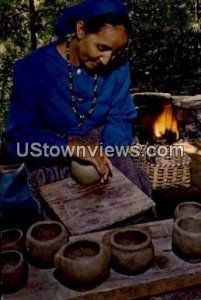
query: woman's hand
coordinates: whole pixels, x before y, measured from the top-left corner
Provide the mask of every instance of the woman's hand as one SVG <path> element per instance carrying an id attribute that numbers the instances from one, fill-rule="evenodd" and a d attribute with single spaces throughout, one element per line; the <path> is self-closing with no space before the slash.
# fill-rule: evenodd
<path id="1" fill-rule="evenodd" d="M 109 159 L 105 156 L 98 143 L 96 142 L 89 142 L 81 141 L 73 139 L 68 142 L 68 152 L 70 156 L 74 156 L 82 160 L 84 160 L 90 162 L 95 166 L 101 177 L 100 181 L 103 183 L 107 180 L 110 175 L 111 178 L 112 174 L 112 165 Z"/>

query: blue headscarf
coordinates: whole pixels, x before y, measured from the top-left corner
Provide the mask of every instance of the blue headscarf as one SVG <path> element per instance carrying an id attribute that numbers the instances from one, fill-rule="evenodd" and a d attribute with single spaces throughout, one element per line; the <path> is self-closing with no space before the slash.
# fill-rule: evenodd
<path id="1" fill-rule="evenodd" d="M 58 19 L 55 26 L 55 32 L 58 37 L 64 37 L 68 34 L 74 33 L 75 31 L 77 21 L 81 20 L 86 21 L 93 17 L 95 17 L 99 15 L 110 13 L 115 13 L 124 16 L 128 16 L 128 10 L 126 5 L 124 4 L 119 0 L 86 0 L 80 3 L 81 4 L 74 5 L 64 10 L 64 11 Z"/>

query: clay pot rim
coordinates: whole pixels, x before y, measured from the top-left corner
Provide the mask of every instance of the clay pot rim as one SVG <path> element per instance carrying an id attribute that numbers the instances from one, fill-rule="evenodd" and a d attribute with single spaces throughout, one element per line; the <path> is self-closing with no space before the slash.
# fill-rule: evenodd
<path id="1" fill-rule="evenodd" d="M 174 228 L 178 231 L 179 231 L 184 235 L 190 237 L 194 236 L 198 237 L 200 236 L 201 238 L 201 232 L 199 233 L 200 232 L 196 233 L 187 231 L 182 229 L 178 224 L 180 221 L 187 219 L 200 220 L 201 220 L 200 217 L 199 217 L 192 215 L 185 215 L 187 216 L 183 216 L 176 219 L 174 223 Z"/>
<path id="2" fill-rule="evenodd" d="M 20 236 L 15 240 L 11 242 L 7 242 L 6 245 L 11 245 L 18 242 L 19 240 L 23 238 L 23 234 L 24 234 L 22 230 L 18 228 L 13 227 L 13 228 L 6 229 L 2 231 L 1 232 L 1 237 L 3 242 L 3 234 L 6 234 L 7 232 L 16 231 L 20 233 Z"/>
<path id="3" fill-rule="evenodd" d="M 180 211 L 181 211 L 181 207 L 184 206 L 188 206 L 189 204 L 189 206 L 193 205 L 199 207 L 201 210 L 201 204 L 198 202 L 193 201 L 189 201 L 187 202 L 183 202 L 179 204 L 178 205 L 176 208 L 177 209 Z"/>
<path id="4" fill-rule="evenodd" d="M 111 245 L 112 245 L 121 250 L 129 251 L 133 251 L 142 249 L 148 246 L 152 241 L 150 234 L 146 231 L 142 229 L 136 228 L 131 228 L 127 229 L 122 229 L 116 230 L 112 233 L 110 237 L 110 241 Z M 133 231 L 144 234 L 146 236 L 146 240 L 143 242 L 137 245 L 126 246 L 115 242 L 114 238 L 117 233 L 123 233 L 128 231 Z"/>
<path id="5" fill-rule="evenodd" d="M 92 261 L 95 257 L 96 259 L 101 253 L 102 255 L 103 250 L 103 246 L 102 243 L 96 240 L 92 239 L 79 239 L 77 240 L 68 242 L 67 244 L 63 245 L 63 247 L 58 251 L 56 255 L 59 254 L 61 255 L 63 260 L 72 262 L 73 260 L 73 262 L 76 260 L 68 257 L 65 257 L 64 255 L 64 251 L 69 247 L 74 244 L 82 242 L 89 242 L 97 244 L 99 247 L 99 252 L 95 255 L 91 257 L 88 257 L 89 261 L 91 259 Z"/>
<path id="6" fill-rule="evenodd" d="M 13 266 L 13 268 L 2 273 L 7 274 L 12 273 L 16 271 L 24 261 L 24 257 L 22 253 L 16 250 L 8 250 L 6 251 L 1 251 L 1 255 L 6 254 L 12 253 L 13 255 L 13 253 L 17 254 L 19 258 L 20 258 L 18 263 L 17 264 Z"/>
<path id="7" fill-rule="evenodd" d="M 68 233 L 65 227 L 61 222 L 53 220 L 45 220 L 43 221 L 39 221 L 31 225 L 31 226 L 28 230 L 26 234 L 26 239 L 28 239 L 33 242 L 36 242 L 41 245 L 44 245 L 44 242 L 47 246 L 50 241 L 51 243 L 55 241 L 56 242 L 58 238 L 59 237 L 63 234 L 62 233 L 66 231 L 67 233 L 68 239 L 69 237 Z M 50 225 L 48 224 L 59 225 L 61 229 L 61 232 L 55 238 L 47 240 L 40 240 L 33 237 L 32 233 L 33 229 L 37 228 L 37 226 L 44 225 Z"/>

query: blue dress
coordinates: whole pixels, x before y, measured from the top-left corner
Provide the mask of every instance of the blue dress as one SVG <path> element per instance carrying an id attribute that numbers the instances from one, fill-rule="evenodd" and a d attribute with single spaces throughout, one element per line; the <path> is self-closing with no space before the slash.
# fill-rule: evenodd
<path id="1" fill-rule="evenodd" d="M 13 158 L 17 158 L 17 143 L 20 144 L 20 152 L 25 153 L 25 145 L 36 143 L 45 144 L 49 146 L 57 146 L 66 147 L 69 136 L 79 136 L 84 137 L 98 128 L 103 128 L 99 137 L 104 147 L 109 146 L 127 146 L 131 144 L 132 140 L 132 129 L 133 121 L 136 116 L 136 111 L 133 99 L 129 93 L 130 81 L 129 65 L 126 61 L 106 74 L 98 77 L 98 93 L 97 102 L 94 110 L 90 117 L 84 119 L 82 125 L 72 110 L 71 99 L 69 88 L 68 69 L 68 65 L 64 58 L 60 55 L 56 47 L 56 42 L 51 43 L 38 49 L 24 58 L 17 61 L 14 67 L 13 82 L 14 83 L 6 129 L 9 140 L 9 153 Z M 46 213 L 41 204 L 43 202 L 37 188 L 44 184 L 63 179 L 69 176 L 69 165 L 65 159 L 61 164 L 55 164 L 53 159 L 53 165 L 45 164 L 45 160 L 42 155 L 35 160 L 33 165 L 27 164 L 27 178 L 32 198 L 37 202 L 39 212 L 44 217 Z M 94 93 L 94 77 L 83 67 L 80 74 L 77 74 L 77 68 L 72 65 L 73 79 L 73 87 L 76 98 L 84 98 L 83 102 L 77 101 L 76 105 L 80 113 L 83 114 L 88 111 L 93 99 Z M 151 194 L 150 186 L 147 177 L 138 167 L 134 165 L 130 156 L 121 158 L 117 157 L 111 158 L 112 164 L 121 170 L 127 177 L 147 194 Z"/>
<path id="2" fill-rule="evenodd" d="M 60 146 L 66 146 L 68 141 L 68 136 L 75 135 L 83 136 L 88 133 L 94 128 L 101 126 L 103 127 L 100 140 L 103 146 L 111 145 L 122 146 L 127 146 L 131 144 L 132 138 L 132 125 L 133 121 L 136 116 L 136 112 L 133 99 L 129 93 L 130 81 L 130 77 L 129 66 L 127 62 L 122 63 L 118 68 L 114 69 L 106 75 L 98 76 L 98 99 L 93 113 L 81 123 L 72 111 L 70 92 L 68 88 L 68 65 L 64 58 L 60 55 L 56 47 L 56 42 L 52 42 L 47 45 L 38 49 L 24 58 L 17 61 L 14 67 L 13 82 L 14 83 L 7 123 L 7 134 L 10 142 L 9 151 L 12 157 L 16 158 L 17 154 L 16 148 L 16 144 L 20 143 L 20 152 L 23 152 L 26 144 L 36 143 Z M 73 88 L 76 99 L 80 97 L 85 100 L 82 102 L 77 101 L 76 108 L 83 114 L 89 110 L 93 97 L 94 77 L 83 67 L 80 74 L 77 74 L 77 68 L 72 65 L 73 79 Z"/>

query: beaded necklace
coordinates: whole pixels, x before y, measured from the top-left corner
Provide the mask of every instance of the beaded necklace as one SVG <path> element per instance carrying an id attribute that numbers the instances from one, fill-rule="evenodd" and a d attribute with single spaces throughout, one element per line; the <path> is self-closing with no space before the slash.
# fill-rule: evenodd
<path id="1" fill-rule="evenodd" d="M 68 74 L 69 84 L 69 88 L 71 95 L 71 100 L 72 110 L 75 116 L 80 120 L 82 120 L 90 116 L 93 112 L 95 108 L 95 106 L 97 102 L 97 95 L 98 87 L 97 82 L 98 76 L 96 73 L 94 76 L 94 94 L 93 99 L 91 105 L 89 109 L 86 113 L 83 114 L 78 111 L 76 105 L 76 98 L 74 94 L 73 87 L 73 78 L 72 67 L 70 63 L 70 41 L 69 38 L 66 42 L 66 46 L 65 50 L 66 58 L 68 65 Z M 78 98 L 78 101 L 81 102 L 84 100 L 82 98 Z M 80 125 L 82 125 L 81 122 Z"/>

